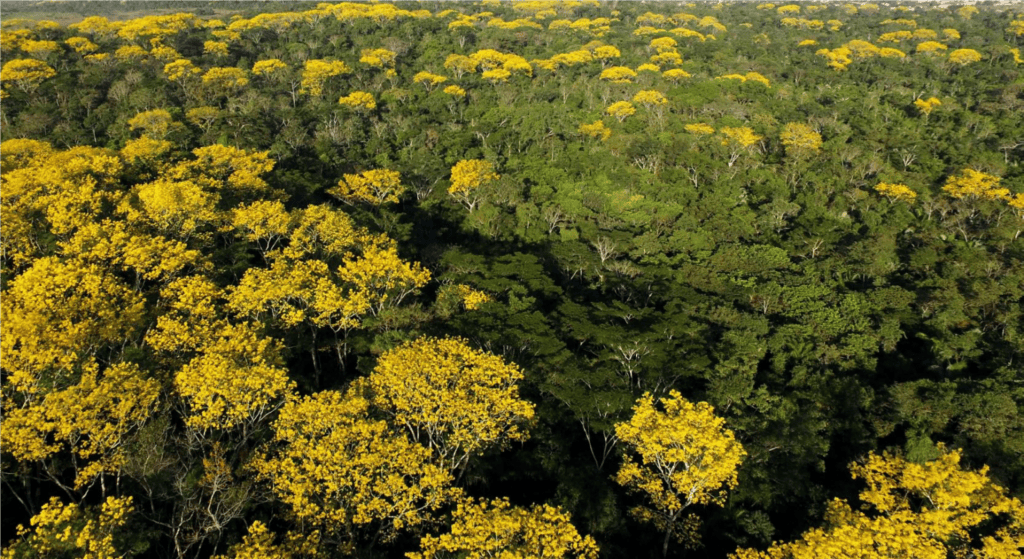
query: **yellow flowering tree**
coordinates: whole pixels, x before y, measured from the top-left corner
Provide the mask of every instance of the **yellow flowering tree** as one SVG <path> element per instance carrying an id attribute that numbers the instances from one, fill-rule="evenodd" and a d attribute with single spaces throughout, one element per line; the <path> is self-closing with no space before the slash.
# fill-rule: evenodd
<path id="1" fill-rule="evenodd" d="M 384 169 L 375 169 L 356 174 L 345 174 L 343 178 L 335 188 L 328 190 L 328 193 L 337 198 L 348 203 L 359 202 L 375 205 L 381 205 L 385 203 L 397 203 L 401 195 L 405 192 L 405 188 L 400 181 L 400 174 L 396 171 L 392 171 Z"/>
<path id="2" fill-rule="evenodd" d="M 856 510 L 843 500 L 836 499 L 829 503 L 824 527 L 809 530 L 796 542 L 774 544 L 765 552 L 747 549 L 739 550 L 731 557 L 735 559 L 805 559 L 828 557 L 837 559 L 903 557 L 926 559 L 945 559 L 949 557 L 982 557 L 990 559 L 1007 559 L 1020 556 L 1020 550 L 1024 543 L 1024 506 L 1018 499 L 1007 496 L 1005 490 L 992 482 L 985 467 L 978 472 L 961 469 L 959 451 L 949 451 L 940 446 L 941 455 L 936 460 L 922 464 L 910 462 L 899 456 L 886 453 L 881 456 L 872 453 L 864 463 L 851 465 L 853 477 L 864 481 L 868 487 L 859 494 L 863 510 Z"/>
<path id="3" fill-rule="evenodd" d="M 625 101 L 619 101 L 607 107 L 605 111 L 609 116 L 613 116 L 620 122 L 622 122 L 631 115 L 635 114 L 636 110 L 632 103 Z"/>
<path id="4" fill-rule="evenodd" d="M 253 75 L 263 77 L 274 82 L 284 71 L 288 69 L 288 65 L 279 59 L 269 59 L 255 62 L 252 69 Z"/>
<path id="5" fill-rule="evenodd" d="M 21 90 L 26 93 L 30 93 L 36 90 L 43 81 L 56 75 L 56 71 L 44 62 L 32 59 L 16 59 L 5 63 L 0 70 L 0 82 L 5 88 L 11 86 Z"/>
<path id="6" fill-rule="evenodd" d="M 249 83 L 249 78 L 244 70 L 236 67 L 215 67 L 207 70 L 202 76 L 202 83 L 207 95 L 212 97 L 221 96 L 230 96 L 236 94 Z"/>
<path id="7" fill-rule="evenodd" d="M 399 257 L 394 241 L 356 227 L 345 213 L 322 205 L 308 207 L 289 215 L 281 204 L 250 206 L 235 213 L 234 222 L 240 233 L 261 247 L 269 264 L 266 268 L 254 267 L 247 270 L 238 284 L 229 289 L 228 306 L 233 312 L 257 320 L 269 320 L 284 328 L 307 327 L 311 336 L 310 350 L 317 368 L 317 329 L 327 327 L 335 336 L 334 348 L 340 361 L 347 350 L 345 338 L 351 330 L 361 327 L 363 318 L 369 315 L 377 316 L 386 310 L 400 305 L 404 298 L 430 281 L 430 273 L 417 263 L 406 262 Z"/>
<path id="8" fill-rule="evenodd" d="M 524 426 L 534 415 L 534 405 L 518 397 L 518 383 L 523 377 L 522 371 L 514 364 L 505 363 L 501 358 L 469 347 L 464 340 L 421 338 L 383 354 L 366 382 L 375 406 L 382 410 L 413 439 L 431 449 L 442 467 L 451 472 L 461 471 L 471 457 L 488 448 L 503 447 L 512 441 L 523 441 L 529 436 Z"/>
<path id="9" fill-rule="evenodd" d="M 497 557 L 513 557 L 555 559 L 567 558 L 584 559 L 597 559 L 599 548 L 590 536 L 581 536 L 570 522 L 569 515 L 559 508 L 546 505 L 535 505 L 530 508 L 512 507 L 507 499 L 495 499 L 489 502 L 468 499 L 460 502 L 453 514 L 453 523 L 449 533 L 438 536 L 426 536 L 421 539 L 419 552 L 405 554 L 408 559 L 434 559 L 440 557 L 463 556 L 474 558 Z"/>
<path id="10" fill-rule="evenodd" d="M 787 152 L 798 153 L 811 153 L 819 151 L 822 144 L 822 139 L 821 135 L 807 124 L 799 123 L 788 123 L 784 127 L 781 137 L 782 144 L 787 148 Z"/>
<path id="11" fill-rule="evenodd" d="M 131 497 L 123 498 L 108 497 L 97 510 L 84 509 L 74 504 L 63 505 L 58 498 L 52 497 L 30 521 L 31 529 L 21 525 L 17 527 L 17 539 L 7 545 L 0 555 L 4 559 L 12 559 L 20 557 L 52 557 L 79 556 L 97 559 L 113 559 L 124 556 L 124 552 L 119 550 L 117 545 L 122 538 L 118 532 L 126 523 L 134 508 Z"/>
<path id="12" fill-rule="evenodd" d="M 668 101 L 662 93 L 654 90 L 646 90 L 636 93 L 632 99 L 632 101 L 641 105 L 650 110 L 656 107 L 666 105 Z"/>
<path id="13" fill-rule="evenodd" d="M 499 179 L 500 175 L 494 172 L 493 166 L 488 160 L 461 160 L 451 168 L 451 184 L 447 192 L 468 209 L 472 213 L 482 198 L 482 189 Z"/>
<path id="14" fill-rule="evenodd" d="M 602 120 L 598 119 L 593 123 L 584 123 L 579 126 L 579 132 L 586 136 L 604 141 L 608 139 L 611 135 L 612 131 L 606 126 Z"/>
<path id="15" fill-rule="evenodd" d="M 244 436 L 259 426 L 290 396 L 294 386 L 283 366 L 279 344 L 269 338 L 259 335 L 251 326 L 223 324 L 221 327 L 201 332 L 200 354 L 178 371 L 174 378 L 175 389 L 184 401 L 186 409 L 185 424 L 203 437 L 212 430 L 240 429 Z"/>
<path id="16" fill-rule="evenodd" d="M 962 66 L 963 66 L 980 61 L 982 57 L 981 53 L 973 49 L 957 49 L 950 52 L 948 56 L 948 62 Z"/>
<path id="17" fill-rule="evenodd" d="M 136 114 L 127 123 L 132 131 L 141 130 L 145 136 L 154 139 L 160 140 L 164 139 L 171 130 L 173 125 L 173 119 L 170 113 L 164 109 L 156 109 Z"/>
<path id="18" fill-rule="evenodd" d="M 909 203 L 913 202 L 917 198 L 917 193 L 904 184 L 883 183 L 878 184 L 874 188 L 878 193 L 886 197 L 891 204 L 897 201 L 901 201 Z"/>
<path id="19" fill-rule="evenodd" d="M 425 71 L 421 71 L 413 77 L 413 82 L 423 85 L 428 92 L 432 90 L 436 86 L 448 80 L 446 77 Z"/>
<path id="20" fill-rule="evenodd" d="M 468 56 L 457 54 L 452 54 L 447 57 L 443 65 L 445 69 L 450 71 L 457 80 L 467 73 L 474 73 L 478 66 L 478 62 Z"/>
<path id="21" fill-rule="evenodd" d="M 30 268 L 9 282 L 1 301 L 0 338 L 6 382 L 20 391 L 34 393 L 42 386 L 52 386 L 55 379 L 48 375 L 68 375 L 103 348 L 121 342 L 141 326 L 144 303 L 141 296 L 103 266 L 44 256 L 35 260 Z"/>
<path id="22" fill-rule="evenodd" d="M 927 99 L 919 99 L 915 100 L 914 105 L 918 110 L 919 112 L 927 117 L 935 108 L 942 105 L 941 101 L 933 96 Z"/>
<path id="23" fill-rule="evenodd" d="M 653 523 L 665 533 L 662 551 L 665 556 L 673 534 L 680 539 L 696 537 L 692 533 L 696 519 L 692 517 L 683 527 L 679 525 L 684 510 L 694 504 L 723 504 L 728 490 L 737 484 L 737 470 L 746 453 L 721 418 L 715 416 L 712 406 L 702 401 L 695 405 L 684 399 L 680 393 L 673 390 L 668 397 L 659 399 L 662 409 L 656 408 L 653 397 L 648 392 L 638 400 L 633 409 L 633 416 L 627 421 L 616 425 L 615 434 L 627 450 L 615 480 L 632 491 L 643 494 L 651 503 L 652 507 L 638 507 L 631 511 L 638 519 Z"/>
<path id="24" fill-rule="evenodd" d="M 217 555 L 212 559 L 291 559 L 298 557 L 316 555 L 319 542 L 319 532 L 314 532 L 305 536 L 291 532 L 287 533 L 280 543 L 275 543 L 276 536 L 263 522 L 255 521 L 249 527 L 247 534 L 240 543 L 233 546 L 229 549 L 227 555 Z"/>
<path id="25" fill-rule="evenodd" d="M 105 473 L 119 473 L 126 462 L 126 450 L 133 433 L 145 423 L 157 409 L 160 391 L 159 382 L 144 377 L 136 366 L 122 363 L 109 366 L 100 374 L 99 366 L 91 362 L 84 365 L 77 381 L 64 388 L 41 390 L 14 383 L 6 384 L 3 402 L 5 410 L 0 437 L 5 451 L 20 461 L 38 463 L 46 474 L 60 486 L 62 457 L 71 456 L 75 476 L 74 489 L 83 490 Z"/>
<path id="26" fill-rule="evenodd" d="M 978 199 L 993 200 L 1003 200 L 1009 198 L 1009 189 L 999 187 L 1001 179 L 996 176 L 972 169 L 965 169 L 958 175 L 953 175 L 947 178 L 946 184 L 943 186 L 943 190 L 955 199 L 972 201 Z"/>
<path id="27" fill-rule="evenodd" d="M 763 138 L 756 134 L 753 129 L 746 127 L 722 127 L 720 131 L 724 137 L 720 143 L 729 149 L 730 156 L 727 166 L 732 167 L 742 154 L 748 151 Z"/>
<path id="28" fill-rule="evenodd" d="M 605 68 L 600 74 L 599 79 L 606 80 L 615 83 L 631 83 L 637 76 L 637 72 L 628 67 L 620 66 Z"/>
<path id="29" fill-rule="evenodd" d="M 446 94 L 459 98 L 464 98 L 466 95 L 466 91 L 461 87 L 457 85 L 449 85 L 444 88 L 443 91 Z"/>
<path id="30" fill-rule="evenodd" d="M 336 537 L 351 540 L 358 529 L 374 524 L 382 538 L 388 539 L 404 528 L 416 526 L 432 518 L 432 512 L 459 496 L 460 491 L 453 487 L 451 473 L 433 463 L 430 450 L 391 430 L 386 422 L 369 417 L 369 402 L 358 395 L 326 391 L 286 404 L 274 424 L 274 436 L 266 453 L 253 461 L 259 476 L 290 509 L 296 521 Z"/>
<path id="31" fill-rule="evenodd" d="M 325 85 L 330 78 L 341 75 L 351 73 L 351 69 L 342 61 L 338 61 L 315 59 L 305 61 L 302 73 L 301 85 L 299 92 L 314 97 L 318 97 L 322 96 Z"/>
<path id="32" fill-rule="evenodd" d="M 357 111 L 362 112 L 372 111 L 377 105 L 373 95 L 367 92 L 361 91 L 355 91 L 346 96 L 339 98 L 339 105 L 351 107 Z"/>

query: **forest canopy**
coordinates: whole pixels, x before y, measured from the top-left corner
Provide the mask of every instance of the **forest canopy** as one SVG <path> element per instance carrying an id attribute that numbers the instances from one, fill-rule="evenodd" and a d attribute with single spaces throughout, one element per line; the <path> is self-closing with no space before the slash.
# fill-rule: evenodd
<path id="1" fill-rule="evenodd" d="M 147 1 L 4 3 L 0 35 L 0 355 L 2 556 L 7 557 L 715 557 L 1021 557 L 1024 518 L 1024 10 L 1014 3 L 480 1 L 371 3 Z"/>

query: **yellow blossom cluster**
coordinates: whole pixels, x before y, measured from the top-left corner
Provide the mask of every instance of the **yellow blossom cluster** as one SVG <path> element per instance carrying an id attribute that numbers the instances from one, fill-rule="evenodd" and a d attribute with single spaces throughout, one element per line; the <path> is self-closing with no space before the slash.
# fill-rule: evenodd
<path id="1" fill-rule="evenodd" d="M 363 202 L 378 205 L 386 203 L 397 203 L 401 195 L 405 192 L 405 188 L 400 181 L 400 176 L 398 172 L 384 169 L 368 170 L 358 174 L 345 174 L 343 178 L 334 189 L 329 190 L 328 193 L 344 201 Z"/>
<path id="2" fill-rule="evenodd" d="M 901 201 L 909 203 L 913 202 L 917 198 L 917 193 L 904 184 L 898 183 L 883 183 L 878 184 L 874 188 L 877 192 L 889 199 L 890 203 Z"/>
<path id="3" fill-rule="evenodd" d="M 546 505 L 535 505 L 529 509 L 511 506 L 508 499 L 495 499 L 490 501 L 467 499 L 460 502 L 453 514 L 453 523 L 449 533 L 438 536 L 426 536 L 421 539 L 419 552 L 406 554 L 409 559 L 432 559 L 460 554 L 469 557 L 541 557 L 553 559 L 597 559 L 599 551 L 595 541 L 589 536 L 581 537 L 570 521 L 569 515 L 559 508 Z"/>
<path id="4" fill-rule="evenodd" d="M 470 458 L 489 448 L 502 448 L 510 442 L 526 440 L 529 435 L 525 427 L 534 415 L 534 405 L 518 397 L 518 383 L 523 377 L 523 371 L 513 364 L 505 363 L 500 357 L 471 348 L 464 340 L 456 338 L 437 339 L 421 338 L 384 353 L 367 380 L 373 403 L 422 444 L 431 450 L 441 465 L 452 472 L 463 469 Z"/>
<path id="5" fill-rule="evenodd" d="M 348 95 L 339 98 L 338 103 L 339 105 L 351 107 L 357 110 L 366 111 L 371 111 L 377 107 L 376 102 L 372 94 L 362 91 L 354 91 Z"/>
<path id="6" fill-rule="evenodd" d="M 582 134 L 589 137 L 598 139 L 602 141 L 606 140 L 611 136 L 612 132 L 604 123 L 601 119 L 589 124 L 585 123 L 581 124 L 578 130 Z"/>
<path id="7" fill-rule="evenodd" d="M 927 116 L 937 107 L 942 105 L 941 101 L 933 96 L 927 99 L 919 99 L 915 100 L 914 105 L 921 113 Z"/>
<path id="8" fill-rule="evenodd" d="M 960 174 L 949 176 L 942 190 L 954 198 L 972 200 L 980 199 L 987 200 L 1010 200 L 1010 192 L 1007 188 L 999 187 L 1001 179 L 996 176 L 972 169 L 964 169 Z"/>

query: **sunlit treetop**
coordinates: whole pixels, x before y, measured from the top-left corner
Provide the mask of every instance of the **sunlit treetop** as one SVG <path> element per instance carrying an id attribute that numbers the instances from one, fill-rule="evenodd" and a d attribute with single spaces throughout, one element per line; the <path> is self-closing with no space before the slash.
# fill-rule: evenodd
<path id="1" fill-rule="evenodd" d="M 879 56 L 883 58 L 896 58 L 900 59 L 906 57 L 906 53 L 898 49 L 889 47 L 883 47 L 879 49 Z"/>
<path id="2" fill-rule="evenodd" d="M 820 134 L 808 125 L 803 123 L 788 123 L 785 126 L 781 135 L 781 141 L 786 148 L 792 150 L 811 152 L 815 152 L 819 150 L 822 144 L 822 138 Z"/>
<path id="3" fill-rule="evenodd" d="M 838 72 L 846 70 L 853 61 L 851 57 L 852 51 L 845 46 L 834 49 L 829 49 L 823 48 L 816 51 L 816 55 L 825 57 L 828 65 Z"/>
<path id="4" fill-rule="evenodd" d="M 129 119 L 127 123 L 131 130 L 141 130 L 145 136 L 155 139 L 163 139 L 170 130 L 173 123 L 173 119 L 170 113 L 164 109 L 156 109 L 140 113 Z"/>
<path id="5" fill-rule="evenodd" d="M 722 127 L 720 130 L 725 137 L 722 141 L 722 145 L 731 146 L 736 146 L 744 148 L 750 147 L 760 141 L 763 137 L 756 134 L 750 127 Z"/>
<path id="6" fill-rule="evenodd" d="M 632 101 L 648 108 L 660 105 L 664 105 L 668 103 L 667 98 L 660 92 L 652 90 L 644 90 L 646 91 L 641 91 L 634 95 Z"/>
<path id="7" fill-rule="evenodd" d="M 397 203 L 406 189 L 400 182 L 400 176 L 398 172 L 384 169 L 366 171 L 358 174 L 345 174 L 343 178 L 334 189 L 329 190 L 328 193 L 346 202 L 362 202 L 377 205 L 388 203 Z"/>
<path id="8" fill-rule="evenodd" d="M 610 81 L 613 83 L 630 83 L 637 77 L 637 73 L 628 67 L 620 66 L 606 68 L 600 75 L 600 79 Z"/>
<path id="9" fill-rule="evenodd" d="M 589 137 L 598 139 L 602 141 L 606 140 L 611 136 L 612 132 L 601 120 L 598 120 L 593 123 L 588 124 L 584 123 L 580 125 L 578 131 L 582 134 Z"/>
<path id="10" fill-rule="evenodd" d="M 503 448 L 513 441 L 523 441 L 529 437 L 527 427 L 534 414 L 534 405 L 518 395 L 518 383 L 523 377 L 522 369 L 496 356 L 473 348 L 460 338 L 421 338 L 384 353 L 366 382 L 373 403 L 387 413 L 414 438 L 432 450 L 444 468 L 454 471 L 463 468 L 471 456 L 477 455 L 487 448 Z"/>
<path id="11" fill-rule="evenodd" d="M 288 68 L 287 64 L 278 59 L 270 59 L 258 61 L 253 65 L 252 72 L 253 74 L 259 76 L 271 76 L 276 74 L 279 72 Z"/>
<path id="12" fill-rule="evenodd" d="M 704 123 L 693 123 L 684 125 L 684 129 L 689 132 L 696 135 L 701 136 L 713 134 L 716 130 L 711 126 Z"/>
<path id="13" fill-rule="evenodd" d="M 942 43 L 935 41 L 924 41 L 926 42 L 919 43 L 916 48 L 916 52 L 921 53 L 930 53 L 934 54 L 936 53 L 941 54 L 941 52 L 947 50 L 948 46 Z"/>
<path id="14" fill-rule="evenodd" d="M 475 72 L 478 66 L 478 61 L 468 56 L 457 54 L 451 54 L 445 59 L 444 68 L 450 71 L 457 79 L 462 77 L 465 73 L 471 73 Z"/>
<path id="15" fill-rule="evenodd" d="M 54 41 L 42 40 L 25 40 L 20 42 L 19 47 L 24 53 L 34 58 L 45 60 L 52 53 L 57 52 L 60 48 L 58 43 Z"/>
<path id="16" fill-rule="evenodd" d="M 995 559 L 1007 559 L 1020 556 L 1020 547 L 1024 537 L 1024 506 L 989 478 L 987 467 L 974 471 L 962 469 L 960 451 L 948 451 L 940 444 L 938 459 L 924 463 L 914 463 L 893 454 L 870 454 L 864 463 L 850 465 L 854 478 L 863 480 L 868 487 L 860 492 L 861 510 L 856 510 L 843 500 L 835 499 L 829 503 L 825 518 L 825 527 L 809 530 L 799 540 L 789 543 L 774 543 L 765 553 L 749 549 L 738 550 L 733 559 L 800 559 L 825 556 L 842 558 L 865 557 L 917 557 L 923 559 L 943 559 L 960 556 L 974 556 Z"/>
<path id="17" fill-rule="evenodd" d="M 531 20 L 522 18 L 510 21 L 505 21 L 504 19 L 496 17 L 489 20 L 486 25 L 488 27 L 494 27 L 507 30 L 513 30 L 525 28 L 532 29 L 543 29 L 544 27 L 540 24 Z"/>
<path id="18" fill-rule="evenodd" d="M 147 421 L 156 410 L 160 399 L 160 383 L 154 379 L 146 379 L 138 367 L 132 364 L 117 363 L 107 367 L 100 374 L 100 367 L 91 360 L 83 364 L 76 379 L 62 379 L 55 384 L 51 378 L 44 381 L 46 388 L 37 393 L 33 390 L 18 394 L 21 405 L 5 409 L 4 423 L 0 435 L 5 451 L 19 460 L 28 462 L 45 461 L 60 453 L 70 453 L 76 460 L 74 487 L 87 488 L 101 474 L 119 472 L 125 463 L 131 435 Z M 8 398 L 18 391 L 19 384 L 6 384 L 5 389 L 5 405 L 11 402 Z"/>
<path id="19" fill-rule="evenodd" d="M 144 304 L 140 296 L 102 266 L 44 256 L 35 260 L 29 268 L 10 282 L 0 303 L 2 314 L 0 343 L 4 356 L 4 367 L 8 383 L 24 393 L 36 390 L 42 374 L 49 371 L 64 374 L 109 344 L 117 343 L 134 333 L 141 323 Z"/>
<path id="20" fill-rule="evenodd" d="M 165 62 L 169 62 L 180 59 L 181 55 L 174 48 L 164 45 L 155 45 L 148 53 L 155 59 Z"/>
<path id="21" fill-rule="evenodd" d="M 670 69 L 663 72 L 663 76 L 673 82 L 677 82 L 683 79 L 693 77 L 689 73 L 681 69 L 676 68 L 674 69 Z"/>
<path id="22" fill-rule="evenodd" d="M 502 68 L 496 68 L 482 72 L 481 77 L 495 85 L 507 82 L 511 76 L 511 72 Z"/>
<path id="23" fill-rule="evenodd" d="M 429 92 L 434 87 L 448 80 L 446 77 L 425 71 L 420 71 L 413 78 L 413 82 L 423 85 Z"/>
<path id="24" fill-rule="evenodd" d="M 918 29 L 913 32 L 912 37 L 916 40 L 934 40 L 938 39 L 938 33 L 931 29 Z"/>
<path id="25" fill-rule="evenodd" d="M 1006 188 L 999 187 L 1001 179 L 996 176 L 972 169 L 965 169 L 959 174 L 948 177 L 945 185 L 942 190 L 954 198 L 970 200 L 982 199 L 989 200 L 1006 200 L 1010 198 L 1010 191 Z"/>
<path id="26" fill-rule="evenodd" d="M 279 543 L 274 542 L 278 539 L 274 533 L 270 531 L 264 523 L 259 521 L 255 521 L 248 527 L 248 532 L 241 542 L 230 547 L 227 555 L 217 555 L 212 559 L 295 559 L 299 557 L 309 557 L 316 556 L 320 538 L 319 532 L 315 531 L 311 534 L 305 535 L 289 532 L 280 539 Z"/>
<path id="27" fill-rule="evenodd" d="M 200 23 L 195 15 L 187 13 L 177 13 L 172 15 L 154 16 L 148 16 L 127 21 L 118 29 L 117 34 L 122 39 L 132 42 L 139 42 L 144 39 L 169 37 L 183 31 L 194 28 Z"/>
<path id="28" fill-rule="evenodd" d="M 431 559 L 458 555 L 473 558 L 496 557 L 508 558 L 581 559 L 597 559 L 599 550 L 595 541 L 589 536 L 581 536 L 570 522 L 570 515 L 559 508 L 546 505 L 535 505 L 528 509 L 511 506 L 508 499 L 495 499 L 490 502 L 468 499 L 459 503 L 453 514 L 453 522 L 450 532 L 439 536 L 426 536 L 421 539 L 419 552 L 406 554 L 408 559 Z"/>
<path id="29" fill-rule="evenodd" d="M 17 526 L 17 540 L 10 541 L 3 551 L 3 559 L 19 557 L 86 557 L 98 559 L 111 559 L 125 556 L 126 549 L 118 549 L 125 538 L 117 532 L 127 523 L 134 509 L 131 497 L 117 498 L 111 496 L 107 498 L 97 510 L 86 510 L 73 503 L 65 505 L 56 497 L 52 497 L 30 521 L 31 529 L 21 525 Z"/>
<path id="30" fill-rule="evenodd" d="M 454 97 L 463 98 L 466 96 L 466 91 L 461 87 L 457 85 L 450 85 L 444 88 L 443 92 Z"/>
<path id="31" fill-rule="evenodd" d="M 338 99 L 339 105 L 348 106 L 359 111 L 370 111 L 376 108 L 377 104 L 372 94 L 362 91 L 355 91 Z"/>
<path id="32" fill-rule="evenodd" d="M 17 59 L 6 62 L 0 70 L 0 83 L 4 88 L 13 87 L 30 94 L 45 80 L 55 76 L 58 72 L 44 62 L 32 59 Z"/>
<path id="33" fill-rule="evenodd" d="M 123 22 L 110 22 L 106 17 L 96 16 L 85 17 L 81 22 L 71 24 L 67 27 L 71 30 L 105 39 L 110 37 L 116 34 L 118 29 L 123 25 Z"/>
<path id="34" fill-rule="evenodd" d="M 916 199 L 917 193 L 904 184 L 878 183 L 874 188 L 878 193 L 886 197 L 892 203 L 899 201 L 910 203 Z"/>
<path id="35" fill-rule="evenodd" d="M 125 62 L 133 62 L 141 60 L 149 56 L 149 51 L 137 45 L 124 45 L 115 50 L 114 55 L 117 60 Z"/>
<path id="36" fill-rule="evenodd" d="M 608 45 L 602 45 L 604 46 L 599 46 L 593 49 L 593 56 L 605 62 L 614 58 L 620 58 L 621 56 L 619 49 L 614 46 Z"/>
<path id="37" fill-rule="evenodd" d="M 879 48 L 875 45 L 867 41 L 859 40 L 853 40 L 846 43 L 844 47 L 848 49 L 855 59 L 862 59 L 871 58 L 879 54 Z"/>
<path id="38" fill-rule="evenodd" d="M 671 33 L 676 36 L 682 38 L 692 38 L 697 39 L 702 42 L 705 42 L 707 40 L 707 36 L 697 31 L 684 27 L 676 28 L 670 30 Z"/>
<path id="39" fill-rule="evenodd" d="M 615 477 L 616 482 L 634 492 L 642 494 L 651 506 L 634 509 L 633 514 L 641 520 L 652 522 L 667 535 L 662 551 L 667 551 L 669 536 L 674 532 L 684 510 L 695 504 L 723 505 L 727 491 L 737 485 L 737 470 L 746 453 L 722 418 L 715 415 L 713 407 L 704 401 L 694 404 L 684 399 L 678 391 L 672 390 L 667 397 L 659 399 L 657 406 L 651 393 L 646 393 L 634 404 L 632 418 L 615 425 L 615 434 L 626 449 L 622 464 Z"/>
<path id="40" fill-rule="evenodd" d="M 394 68 L 397 54 L 390 50 L 381 48 L 375 49 L 362 49 L 359 62 L 368 66 L 382 69 L 387 68 Z"/>
<path id="41" fill-rule="evenodd" d="M 881 34 L 876 40 L 881 43 L 884 42 L 900 43 L 904 41 L 912 39 L 913 33 L 906 30 L 899 30 Z"/>
<path id="42" fill-rule="evenodd" d="M 326 533 L 342 538 L 351 537 L 353 529 L 371 524 L 379 526 L 385 540 L 390 540 L 401 530 L 432 520 L 434 511 L 460 496 L 461 491 L 452 487 L 453 479 L 448 471 L 432 463 L 430 450 L 391 430 L 387 423 L 371 417 L 369 401 L 357 394 L 325 391 L 285 404 L 273 426 L 274 437 L 264 453 L 255 459 L 253 467 L 296 518 Z"/>
<path id="43" fill-rule="evenodd" d="M 969 20 L 980 11 L 974 6 L 968 5 L 957 9 L 957 13 L 964 19 Z"/>
<path id="44" fill-rule="evenodd" d="M 326 82 L 332 77 L 351 73 L 351 69 L 342 61 L 338 61 L 314 59 L 305 61 L 302 73 L 302 81 L 300 92 L 315 97 L 321 96 Z"/>
<path id="45" fill-rule="evenodd" d="M 456 163 L 451 169 L 451 184 L 448 190 L 449 194 L 472 211 L 479 200 L 479 191 L 500 178 L 490 161 L 476 159 L 472 160 L 462 160 Z"/>
<path id="46" fill-rule="evenodd" d="M 182 82 L 190 78 L 195 77 L 202 73 L 202 70 L 196 67 L 190 60 L 184 59 L 180 59 L 169 63 L 164 66 L 164 75 L 171 81 L 178 82 Z"/>
<path id="47" fill-rule="evenodd" d="M 198 349 L 200 353 L 175 374 L 174 381 L 175 390 L 187 404 L 186 425 L 201 431 L 211 429 L 231 429 L 244 424 L 252 426 L 261 422 L 291 395 L 294 385 L 283 366 L 280 343 L 260 335 L 247 324 L 226 325 L 209 333 Z"/>
<path id="48" fill-rule="evenodd" d="M 221 57 L 227 56 L 229 52 L 228 43 L 216 41 L 204 41 L 204 54 Z"/>
<path id="49" fill-rule="evenodd" d="M 764 76 L 756 72 L 749 72 L 746 74 L 728 74 L 715 78 L 718 79 L 724 79 L 735 80 L 740 82 L 753 81 L 762 84 L 767 87 L 770 87 L 770 81 Z"/>
<path id="50" fill-rule="evenodd" d="M 880 22 L 880 25 L 887 25 L 902 26 L 907 27 L 911 29 L 915 29 L 918 24 L 916 20 L 904 18 L 895 19 L 889 18 L 891 19 L 886 19 Z"/>
<path id="51" fill-rule="evenodd" d="M 935 97 L 931 97 L 927 99 L 919 99 L 915 100 L 914 105 L 921 113 L 927 116 L 937 107 L 942 105 L 941 101 Z"/>
<path id="52" fill-rule="evenodd" d="M 950 52 L 948 57 L 949 62 L 963 66 L 976 62 L 981 61 L 982 57 L 981 53 L 973 49 L 957 49 Z"/>
<path id="53" fill-rule="evenodd" d="M 88 54 L 94 52 L 100 47 L 85 37 L 71 37 L 64 42 L 79 54 Z"/>

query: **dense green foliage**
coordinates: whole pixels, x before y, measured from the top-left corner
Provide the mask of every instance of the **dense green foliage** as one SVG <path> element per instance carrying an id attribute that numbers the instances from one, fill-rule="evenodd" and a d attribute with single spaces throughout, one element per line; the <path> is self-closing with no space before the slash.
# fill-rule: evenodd
<path id="1" fill-rule="evenodd" d="M 52 433 L 49 454 L 30 446 L 2 454 L 4 546 L 55 496 L 95 509 L 109 496 L 133 498 L 120 549 L 147 556 L 214 555 L 242 541 L 254 521 L 281 534 L 307 529 L 253 468 L 253 457 L 285 438 L 274 431 L 281 401 L 361 387 L 384 354 L 422 337 L 456 337 L 519 367 L 519 393 L 535 407 L 528 437 L 482 450 L 457 471 L 459 490 L 478 498 L 560 507 L 606 556 L 661 555 L 663 531 L 628 514 L 645 499 L 614 482 L 625 451 L 615 433 L 644 393 L 710 403 L 745 451 L 736 484 L 721 507 L 698 503 L 687 509 L 702 521 L 671 553 L 713 557 L 793 538 L 820 522 L 831 498 L 857 495 L 847 466 L 871 453 L 900 452 L 912 463 L 936 459 L 942 442 L 1018 497 L 1024 496 L 1024 28 L 1020 6 L 978 5 L 976 13 L 945 5 L 569 2 L 187 5 L 194 15 L 72 26 L 16 20 L 4 3 L 2 138 L 48 142 L 56 154 L 87 145 L 125 161 L 122 171 L 71 170 L 74 156 L 47 155 L 60 176 L 44 196 L 11 182 L 23 151 L 3 156 L 4 429 L 14 433 L 10 409 L 30 409 L 46 393 L 74 403 L 83 379 L 139 390 L 144 396 L 96 403 L 80 417 L 121 416 L 118 445 L 99 448 L 98 435 L 75 435 L 97 447 L 84 454 Z M 330 553 L 398 557 L 417 550 L 422 535 L 442 533 L 445 508 L 408 530 L 352 527 L 344 535 L 318 534 Z M 81 239 L 92 219 L 113 247 L 117 220 L 148 250 L 180 264 L 144 268 L 107 255 L 68 263 L 103 243 Z M 243 407 L 224 410 L 203 392 L 209 375 L 265 375 Z M 374 432 L 372 446 L 428 455 L 386 437 L 382 414 L 349 422 Z M 25 341 L 91 322 L 112 322 L 66 344 Z M 90 182 L 99 195 L 60 206 L 73 181 Z M 178 320 L 204 341 L 157 342 Z M 210 145 L 246 150 L 225 172 Z M 389 269 L 386 282 L 361 266 L 372 262 Z M 114 8 L 68 3 L 86 15 Z M 61 418 L 45 416 L 55 434 Z"/>

